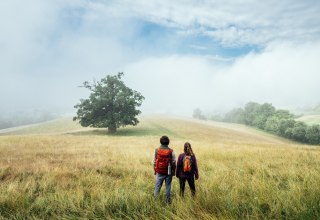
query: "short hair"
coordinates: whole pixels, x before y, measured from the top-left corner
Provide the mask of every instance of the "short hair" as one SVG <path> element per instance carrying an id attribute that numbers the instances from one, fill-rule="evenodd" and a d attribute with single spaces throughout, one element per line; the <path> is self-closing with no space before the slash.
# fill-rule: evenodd
<path id="1" fill-rule="evenodd" d="M 160 143 L 163 145 L 169 145 L 170 141 L 168 137 L 166 136 L 162 136 L 160 139 Z"/>

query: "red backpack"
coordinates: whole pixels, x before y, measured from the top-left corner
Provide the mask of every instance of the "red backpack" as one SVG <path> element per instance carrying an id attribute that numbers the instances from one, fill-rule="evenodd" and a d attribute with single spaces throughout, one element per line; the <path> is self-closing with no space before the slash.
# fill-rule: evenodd
<path id="1" fill-rule="evenodd" d="M 170 162 L 171 164 L 172 154 L 173 150 L 169 149 L 158 148 L 157 153 L 156 162 L 156 166 L 155 168 L 157 173 L 162 174 L 168 174 L 168 166 Z"/>

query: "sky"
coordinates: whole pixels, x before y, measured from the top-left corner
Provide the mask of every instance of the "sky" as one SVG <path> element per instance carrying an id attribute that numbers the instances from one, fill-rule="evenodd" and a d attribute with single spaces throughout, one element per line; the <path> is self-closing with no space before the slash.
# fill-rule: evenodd
<path id="1" fill-rule="evenodd" d="M 1 0 L 0 5 L 0 113 L 19 112 L 26 110 L 39 109 L 71 114 L 75 112 L 74 106 L 82 98 L 87 98 L 89 93 L 83 88 L 78 87 L 85 81 L 98 80 L 106 76 L 124 72 L 123 80 L 129 87 L 142 93 L 146 97 L 141 109 L 144 114 L 160 113 L 190 116 L 195 108 L 199 108 L 208 113 L 220 113 L 241 106 L 250 101 L 271 103 L 278 108 L 295 108 L 320 104 L 319 88 L 320 76 L 320 1 L 308 0 L 259 1 L 255 0 L 232 1 L 228 0 L 178 0 L 174 1 L 164 0 L 159 1 L 149 0 L 122 1 L 104 0 L 31 0 L 27 1 L 9 0 Z"/>

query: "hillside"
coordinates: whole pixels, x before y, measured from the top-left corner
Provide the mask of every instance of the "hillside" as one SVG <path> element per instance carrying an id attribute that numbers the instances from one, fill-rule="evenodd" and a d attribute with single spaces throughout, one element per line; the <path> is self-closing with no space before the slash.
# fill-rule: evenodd
<path id="1" fill-rule="evenodd" d="M 2 129 L 0 130 L 0 134 L 8 135 L 12 134 L 17 135 L 21 135 L 40 134 L 61 134 L 65 133 L 69 131 L 75 132 L 76 131 L 81 131 L 90 130 L 90 128 L 85 128 L 80 126 L 77 122 L 73 122 L 71 118 L 61 118 L 59 119 L 53 120 L 41 123 L 34 124 L 21 126 L 17 127 L 14 127 L 6 129 Z"/>
<path id="2" fill-rule="evenodd" d="M 320 124 L 320 115 L 305 115 L 296 119 L 299 121 L 302 121 L 310 125 L 313 124 Z"/>
<path id="3" fill-rule="evenodd" d="M 206 122 L 183 118 L 161 117 L 143 117 L 137 127 L 122 128 L 116 135 L 106 135 L 106 129 L 83 128 L 69 119 L 63 119 L 29 127 L 21 128 L 0 136 L 0 218 L 11 218 L 20 219 L 25 217 L 47 219 L 104 218 L 111 219 L 235 219 L 243 218 L 262 219 L 316 219 L 320 217 L 320 190 L 318 186 L 320 179 L 320 147 L 301 145 L 240 125 Z M 173 201 L 172 206 L 164 206 L 162 188 L 160 200 L 153 199 L 154 177 L 151 162 L 153 151 L 159 144 L 159 137 L 165 134 L 171 138 L 170 146 L 178 153 L 182 152 L 185 141 L 190 141 L 197 156 L 200 173 L 200 179 L 196 182 L 197 196 L 193 202 L 187 187 L 187 197 L 183 201 L 179 196 L 178 180 L 174 178 L 172 187 Z"/>
<path id="4" fill-rule="evenodd" d="M 236 124 L 207 121 L 196 120 L 188 118 L 183 118 L 163 116 L 148 116 L 142 118 L 137 126 L 128 126 L 124 128 L 120 128 L 115 136 L 157 136 L 165 134 L 183 138 L 193 137 L 200 138 L 204 137 L 211 140 L 228 138 L 230 141 L 237 140 L 248 140 L 249 135 L 253 141 L 264 141 L 267 143 L 285 143 L 289 142 L 286 140 L 259 130 L 242 125 Z M 33 125 L 29 125 L 0 130 L 0 135 L 63 135 L 67 134 L 80 135 L 108 135 L 106 129 L 102 129 L 86 127 L 81 126 L 70 118 L 63 118 Z"/>

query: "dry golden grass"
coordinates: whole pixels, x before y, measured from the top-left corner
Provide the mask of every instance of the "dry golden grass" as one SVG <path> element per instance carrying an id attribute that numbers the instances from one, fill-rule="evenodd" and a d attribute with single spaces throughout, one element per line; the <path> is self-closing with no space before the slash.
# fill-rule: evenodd
<path id="1" fill-rule="evenodd" d="M 256 130 L 237 125 L 216 123 L 208 123 L 176 118 L 143 118 L 138 126 L 119 130 L 118 135 L 108 136 L 103 129 L 82 129 L 75 125 L 63 127 L 64 123 L 52 124 L 45 129 L 41 126 L 30 131 L 22 130 L 0 137 L 0 218 L 12 218 L 69 219 L 81 218 L 142 219 L 261 219 L 320 219 L 320 148 L 297 144 Z M 154 148 L 159 146 L 159 136 L 167 134 L 171 140 L 170 145 L 177 154 L 181 153 L 185 141 L 190 141 L 197 156 L 200 173 L 200 179 L 196 182 L 197 196 L 193 202 L 189 192 L 184 200 L 179 199 L 178 179 L 173 179 L 173 203 L 169 206 L 164 205 L 163 198 L 153 201 L 154 177 L 151 162 Z"/>

